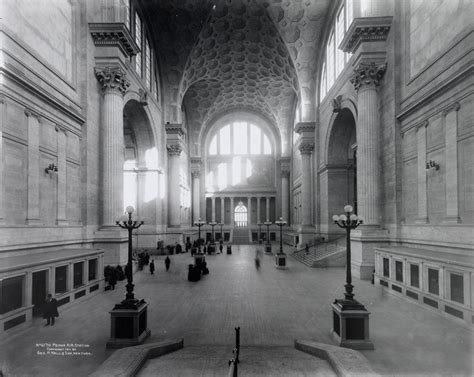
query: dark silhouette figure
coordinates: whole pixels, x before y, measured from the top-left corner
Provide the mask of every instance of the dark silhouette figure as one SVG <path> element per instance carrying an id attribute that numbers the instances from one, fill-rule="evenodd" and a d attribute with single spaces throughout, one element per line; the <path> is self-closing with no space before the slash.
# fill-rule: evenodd
<path id="1" fill-rule="evenodd" d="M 220 253 L 222 253 L 223 249 L 223 245 L 224 244 L 220 243 L 219 248 Z"/>
<path id="2" fill-rule="evenodd" d="M 167 256 L 165 260 L 166 271 L 168 271 L 170 266 L 171 261 L 169 257 Z"/>
<path id="3" fill-rule="evenodd" d="M 150 272 L 153 276 L 154 273 L 155 267 L 153 260 L 151 260 L 151 262 L 149 266 Z"/>
<path id="4" fill-rule="evenodd" d="M 111 289 L 115 289 L 115 284 L 116 286 L 118 276 L 116 268 L 111 268 L 110 272 L 109 279 L 108 281 L 111 288 Z"/>
<path id="5" fill-rule="evenodd" d="M 57 300 L 53 298 L 51 294 L 48 294 L 44 306 L 44 313 L 43 318 L 47 320 L 46 326 L 50 325 L 54 326 L 55 318 L 59 316 L 57 308 Z"/>
<path id="6" fill-rule="evenodd" d="M 181 254 L 182 252 L 182 248 L 181 244 L 178 243 L 175 248 L 176 250 L 176 254 Z"/>
<path id="7" fill-rule="evenodd" d="M 307 243 L 305 246 L 305 252 L 307 256 L 309 253 L 309 246 Z"/>

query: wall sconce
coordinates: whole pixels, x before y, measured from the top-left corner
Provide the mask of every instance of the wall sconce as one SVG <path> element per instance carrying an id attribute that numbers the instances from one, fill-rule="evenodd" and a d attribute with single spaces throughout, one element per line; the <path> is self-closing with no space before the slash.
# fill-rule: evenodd
<path id="1" fill-rule="evenodd" d="M 45 167 L 45 173 L 50 174 L 50 172 L 57 173 L 58 171 L 58 170 L 57 166 L 53 163 L 51 165 L 50 163 L 46 169 Z"/>
<path id="2" fill-rule="evenodd" d="M 430 168 L 434 168 L 435 170 L 439 170 L 440 166 L 437 162 L 433 160 L 430 160 L 426 162 L 426 170 L 429 170 Z"/>

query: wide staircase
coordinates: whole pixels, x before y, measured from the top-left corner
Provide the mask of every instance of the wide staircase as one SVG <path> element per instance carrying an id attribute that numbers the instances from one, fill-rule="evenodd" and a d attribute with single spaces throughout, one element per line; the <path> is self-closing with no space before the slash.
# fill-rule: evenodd
<path id="1" fill-rule="evenodd" d="M 345 262 L 346 250 L 345 237 L 341 237 L 325 242 L 321 241 L 309 247 L 309 251 L 304 248 L 296 249 L 291 255 L 300 262 L 310 267 L 337 267 L 344 266 L 346 261 Z"/>
<path id="2" fill-rule="evenodd" d="M 246 245 L 251 243 L 249 237 L 249 228 L 245 227 L 237 227 L 233 229 L 233 233 L 232 244 L 237 245 Z"/>

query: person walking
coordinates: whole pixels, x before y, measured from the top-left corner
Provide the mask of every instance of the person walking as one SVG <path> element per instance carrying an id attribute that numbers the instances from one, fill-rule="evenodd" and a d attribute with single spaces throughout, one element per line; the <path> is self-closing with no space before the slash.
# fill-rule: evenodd
<path id="1" fill-rule="evenodd" d="M 155 268 L 154 262 L 152 259 L 151 262 L 149 266 L 150 272 L 153 276 Z"/>
<path id="2" fill-rule="evenodd" d="M 109 277 L 109 281 L 108 281 L 111 288 L 110 289 L 114 290 L 117 282 L 118 274 L 116 268 L 112 267 L 110 273 Z"/>
<path id="3" fill-rule="evenodd" d="M 165 260 L 166 271 L 168 271 L 170 266 L 171 261 L 168 255 Z"/>
<path id="4" fill-rule="evenodd" d="M 51 294 L 48 294 L 44 306 L 44 313 L 43 318 L 47 320 L 47 322 L 44 326 L 50 326 L 48 325 L 54 326 L 55 318 L 59 316 L 57 308 L 57 300 L 53 298 Z"/>

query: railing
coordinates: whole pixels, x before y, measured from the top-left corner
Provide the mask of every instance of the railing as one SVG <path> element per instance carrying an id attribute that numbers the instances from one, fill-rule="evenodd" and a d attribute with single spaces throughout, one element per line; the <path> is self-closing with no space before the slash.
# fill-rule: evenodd
<path id="1" fill-rule="evenodd" d="M 234 357 L 234 358 L 229 360 L 228 362 L 229 368 L 228 377 L 237 377 L 238 375 L 238 365 L 240 361 L 239 362 L 240 344 L 240 327 L 236 327 L 235 329 L 236 335 L 235 346 L 233 350 L 232 350 Z"/>
<path id="2" fill-rule="evenodd" d="M 339 247 L 345 246 L 345 236 L 332 239 L 329 241 L 325 240 L 324 237 L 319 238 L 315 239 L 313 243 L 308 243 L 309 249 L 309 254 L 316 256 L 321 255 L 325 255 L 328 253 L 328 249 L 331 251 L 335 251 Z M 302 248 L 293 250 L 293 254 L 294 254 L 306 251 L 306 247 L 302 247 Z M 324 248 L 319 247 L 324 244 Z"/>

